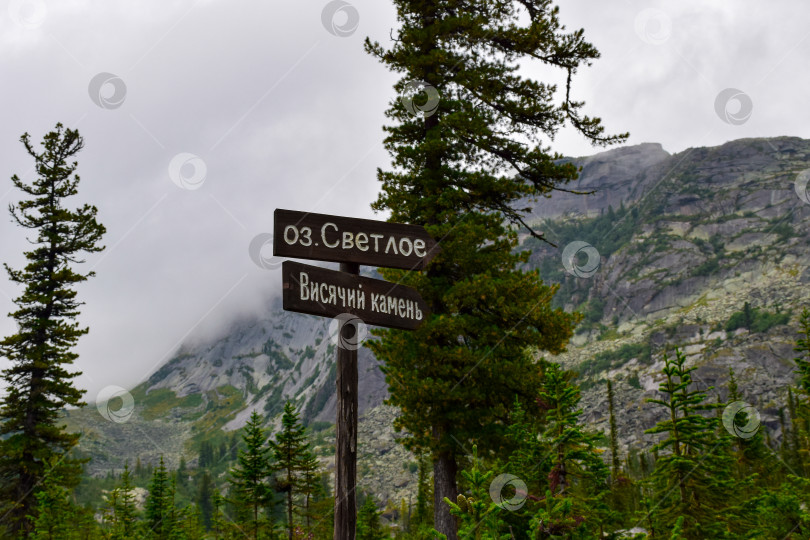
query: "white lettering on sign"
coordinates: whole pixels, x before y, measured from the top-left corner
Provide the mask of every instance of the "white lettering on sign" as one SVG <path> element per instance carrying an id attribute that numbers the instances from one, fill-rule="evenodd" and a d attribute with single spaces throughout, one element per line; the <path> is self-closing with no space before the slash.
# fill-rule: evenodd
<path id="1" fill-rule="evenodd" d="M 385 254 L 388 254 L 390 248 L 393 248 L 393 252 L 394 254 L 398 254 L 395 240 L 393 237 L 389 237 L 385 250 Z"/>
<path id="2" fill-rule="evenodd" d="M 371 293 L 371 311 L 376 312 L 396 315 L 400 317 L 415 320 L 422 320 L 423 314 L 414 301 L 382 294 Z"/>
<path id="3" fill-rule="evenodd" d="M 351 232 L 343 231 L 343 238 L 342 249 L 352 249 L 354 246 L 354 242 L 353 235 Z"/>
<path id="4" fill-rule="evenodd" d="M 314 282 L 310 280 L 309 275 L 305 272 L 299 272 L 299 296 L 300 300 L 317 302 L 323 304 L 329 304 L 344 307 L 350 307 L 362 310 L 365 309 L 365 292 L 360 289 L 355 289 L 338 286 L 331 284 Z"/>
<path id="5" fill-rule="evenodd" d="M 399 242 L 399 247 L 400 253 L 404 256 L 410 256 L 412 252 L 413 247 L 412 243 L 410 239 L 406 237 L 402 237 Z M 407 247 L 407 252 L 405 251 Z"/>
<path id="6" fill-rule="evenodd" d="M 299 235 L 296 226 L 290 225 L 285 228 L 284 233 L 284 240 L 288 245 L 292 245 L 296 243 Z M 290 233 L 294 234 L 294 236 L 291 240 L 289 236 Z"/>
<path id="7" fill-rule="evenodd" d="M 320 283 L 312 281 L 306 272 L 299 272 L 299 300 L 316 302 L 361 310 L 365 309 L 366 294 L 359 285 L 357 289 L 343 287 L 325 283 Z M 371 311 L 375 312 L 395 315 L 401 318 L 415 320 L 422 320 L 423 315 L 419 307 L 414 301 L 390 295 L 371 293 Z"/>
<path id="8" fill-rule="evenodd" d="M 420 239 L 416 239 L 414 242 L 414 253 L 418 256 L 423 258 L 426 254 L 425 249 L 426 245 L 424 240 Z"/>
<path id="9" fill-rule="evenodd" d="M 330 227 L 334 228 L 336 232 L 339 228 L 334 223 L 328 222 L 322 226 L 321 231 L 321 238 L 324 244 L 325 245 L 330 248 L 334 248 L 338 246 L 340 242 L 336 241 L 331 244 L 327 241 L 326 236 L 326 228 L 332 226 Z"/>
<path id="10" fill-rule="evenodd" d="M 358 250 L 366 252 L 368 249 L 367 242 L 368 244 L 368 236 L 362 232 L 358 232 L 355 238 L 355 244 Z"/>
<path id="11" fill-rule="evenodd" d="M 294 245 L 295 243 L 300 241 L 301 245 L 307 247 L 312 245 L 311 234 L 312 232 L 310 227 L 303 227 L 299 230 L 293 225 L 288 225 L 284 231 L 284 241 L 289 245 Z"/>
<path id="12" fill-rule="evenodd" d="M 378 246 L 378 240 L 383 237 L 383 235 L 377 234 L 370 234 L 370 237 L 374 239 L 374 251 L 375 253 L 379 251 Z"/>
<path id="13" fill-rule="evenodd" d="M 376 233 L 345 231 L 341 231 L 335 222 L 326 222 L 320 228 L 319 234 L 320 238 L 319 242 L 313 242 L 313 230 L 308 226 L 287 225 L 284 229 L 282 236 L 284 242 L 290 246 L 298 244 L 305 247 L 322 245 L 328 248 L 349 251 L 354 250 L 389 255 L 400 255 L 406 257 L 414 256 L 422 258 L 427 257 L 426 240 L 399 235 L 389 235 Z M 318 240 L 316 231 L 314 240 Z"/>

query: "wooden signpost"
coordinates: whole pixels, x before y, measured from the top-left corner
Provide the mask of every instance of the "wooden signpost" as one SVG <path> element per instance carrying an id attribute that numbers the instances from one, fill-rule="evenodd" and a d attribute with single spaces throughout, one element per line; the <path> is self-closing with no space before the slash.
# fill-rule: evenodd
<path id="1" fill-rule="evenodd" d="M 357 344 L 357 320 L 371 325 L 403 329 L 416 329 L 429 314 L 427 306 L 415 289 L 383 281 L 359 276 L 359 264 L 406 269 L 422 269 L 439 252 L 439 246 L 423 227 L 361 219 L 276 209 L 274 213 L 273 255 L 336 262 L 340 262 L 340 272 L 290 261 L 282 263 L 284 310 L 328 317 L 339 317 L 336 389 L 337 393 L 334 539 L 354 540 L 356 528 L 356 476 L 358 397 L 357 347 L 343 344 Z"/>

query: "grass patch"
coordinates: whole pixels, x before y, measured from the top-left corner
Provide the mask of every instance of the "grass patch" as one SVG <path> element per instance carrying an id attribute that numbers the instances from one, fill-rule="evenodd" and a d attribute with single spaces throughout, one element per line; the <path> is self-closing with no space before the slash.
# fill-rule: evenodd
<path id="1" fill-rule="evenodd" d="M 141 385 L 132 391 L 132 395 L 136 405 L 142 407 L 141 416 L 146 420 L 153 420 L 164 416 L 173 409 L 178 408 L 194 408 L 199 406 L 202 402 L 202 396 L 199 394 L 190 394 L 182 398 L 178 397 L 174 391 L 164 388 L 154 389 L 146 394 L 146 385 Z"/>
<path id="2" fill-rule="evenodd" d="M 649 343 L 638 343 L 634 344 L 625 344 L 617 349 L 596 354 L 592 359 L 584 361 L 579 367 L 579 371 L 582 376 L 598 374 L 612 368 L 623 364 L 635 358 L 642 364 L 649 364 L 652 362 L 651 353 L 651 348 Z"/>

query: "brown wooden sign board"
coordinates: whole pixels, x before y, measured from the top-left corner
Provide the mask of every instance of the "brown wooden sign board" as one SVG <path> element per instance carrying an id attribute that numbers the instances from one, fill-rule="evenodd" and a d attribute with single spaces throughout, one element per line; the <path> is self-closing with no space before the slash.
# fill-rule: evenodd
<path id="1" fill-rule="evenodd" d="M 371 266 L 421 270 L 438 252 L 440 248 L 434 239 L 421 226 L 392 223 L 280 209 L 275 209 L 274 216 L 273 256 L 277 256 L 337 262 L 349 262 Z"/>
<path id="2" fill-rule="evenodd" d="M 366 324 L 399 329 L 416 329 L 428 315 L 427 305 L 415 289 L 378 280 L 290 261 L 285 261 L 282 265 L 283 287 L 283 310 L 328 317 L 335 317 L 344 313 L 355 315 Z"/>

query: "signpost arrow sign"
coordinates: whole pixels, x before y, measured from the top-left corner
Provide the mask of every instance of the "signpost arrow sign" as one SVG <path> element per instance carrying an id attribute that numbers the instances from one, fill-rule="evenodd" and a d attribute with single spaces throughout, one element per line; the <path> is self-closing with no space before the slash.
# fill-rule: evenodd
<path id="1" fill-rule="evenodd" d="M 276 208 L 274 215 L 273 255 L 336 262 L 346 262 L 383 267 L 420 270 L 441 250 L 435 240 L 420 226 L 286 210 Z"/>
<path id="2" fill-rule="evenodd" d="M 416 290 L 407 286 L 397 285 L 388 282 L 289 261 L 282 263 L 283 287 L 283 310 L 329 317 L 335 317 L 344 313 L 355 315 L 366 324 L 401 329 L 415 329 L 424 321 L 428 314 L 428 307 Z"/>

